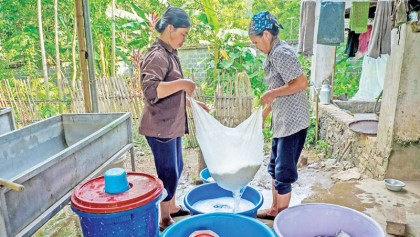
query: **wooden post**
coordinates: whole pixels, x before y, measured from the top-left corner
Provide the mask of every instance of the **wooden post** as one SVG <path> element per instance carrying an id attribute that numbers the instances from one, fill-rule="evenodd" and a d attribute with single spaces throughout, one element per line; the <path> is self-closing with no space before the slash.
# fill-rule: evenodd
<path id="1" fill-rule="evenodd" d="M 92 112 L 92 107 L 89 81 L 88 78 L 88 74 L 86 60 L 86 50 L 84 38 L 84 26 L 83 13 L 82 0 L 75 0 L 76 19 L 77 27 L 78 41 L 79 47 L 80 61 L 82 73 L 82 80 L 84 100 L 85 112 L 89 112 L 88 113 Z"/>
<path id="2" fill-rule="evenodd" d="M 90 25 L 90 17 L 88 0 L 82 0 L 82 4 L 84 25 L 86 44 L 88 65 L 90 94 L 91 98 L 92 112 L 96 112 L 95 113 L 99 112 L 98 105 L 97 91 L 95 75 L 94 57 L 93 48 L 93 43 L 91 30 Z"/>
<path id="3" fill-rule="evenodd" d="M 334 84 L 335 74 L 336 58 L 336 52 L 337 46 L 335 46 L 334 49 L 334 59 L 331 77 L 330 90 L 331 95 L 330 96 L 331 100 L 333 99 L 334 93 Z"/>
<path id="4" fill-rule="evenodd" d="M 318 108 L 319 101 L 317 91 L 315 94 L 315 116 L 316 114 L 315 121 L 315 146 L 317 145 L 319 129 L 319 106 Z M 316 91 L 316 88 L 315 89 Z"/>

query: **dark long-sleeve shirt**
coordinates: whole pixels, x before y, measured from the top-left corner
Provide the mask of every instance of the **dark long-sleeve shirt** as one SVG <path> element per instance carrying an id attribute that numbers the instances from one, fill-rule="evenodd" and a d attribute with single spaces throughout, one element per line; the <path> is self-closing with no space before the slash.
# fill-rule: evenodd
<path id="1" fill-rule="evenodd" d="M 156 41 L 145 55 L 141 64 L 141 72 L 140 77 L 145 106 L 142 115 L 139 129 L 139 133 L 146 136 L 165 138 L 169 138 L 180 137 L 188 131 L 186 116 L 186 98 L 185 91 L 179 91 L 164 98 L 158 98 L 157 93 L 157 88 L 160 82 L 168 82 L 184 78 L 177 53 L 177 51 L 160 39 Z"/>

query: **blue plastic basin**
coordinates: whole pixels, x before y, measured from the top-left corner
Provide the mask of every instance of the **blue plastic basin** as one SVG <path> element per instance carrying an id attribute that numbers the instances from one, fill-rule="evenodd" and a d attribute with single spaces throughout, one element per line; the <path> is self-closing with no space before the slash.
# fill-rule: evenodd
<path id="1" fill-rule="evenodd" d="M 184 201 L 186 207 L 190 210 L 192 215 L 199 214 L 204 214 L 197 210 L 192 207 L 196 202 L 204 200 L 225 197 L 232 197 L 232 192 L 226 190 L 220 187 L 216 183 L 212 182 L 214 183 L 209 183 L 201 185 L 196 187 L 186 194 Z M 263 203 L 263 197 L 261 193 L 255 189 L 249 186 L 248 185 L 242 195 L 242 198 L 249 201 L 255 205 L 253 209 L 247 211 L 236 213 L 243 215 L 256 218 L 257 212 Z"/>
<path id="2" fill-rule="evenodd" d="M 292 236 L 297 237 L 320 236 L 335 236 L 335 233 L 341 230 L 352 236 L 359 237 L 385 237 L 387 236 L 379 224 L 368 216 L 358 211 L 345 207 L 333 204 L 317 203 L 309 203 L 288 208 L 281 212 L 275 219 L 273 225 L 274 229 L 279 236 L 280 237 L 287 237 Z"/>
<path id="3" fill-rule="evenodd" d="M 211 175 L 208 169 L 209 168 L 204 168 L 206 169 L 201 170 L 200 175 L 200 179 L 205 183 L 210 183 L 215 181 L 213 181 L 208 180 L 211 176 Z"/>
<path id="4" fill-rule="evenodd" d="M 196 230 L 210 230 L 222 237 L 226 236 L 233 237 L 276 237 L 275 232 L 265 224 L 254 219 L 246 216 L 229 213 L 208 213 L 210 214 L 205 214 L 193 216 L 175 223 L 166 229 L 161 235 L 161 237 L 187 237 Z"/>

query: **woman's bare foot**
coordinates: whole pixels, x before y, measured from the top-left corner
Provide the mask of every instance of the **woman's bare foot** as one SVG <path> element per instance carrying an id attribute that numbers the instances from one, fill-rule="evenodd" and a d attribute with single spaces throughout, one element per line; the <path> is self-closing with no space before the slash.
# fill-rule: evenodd
<path id="1" fill-rule="evenodd" d="M 170 218 L 161 219 L 161 221 L 159 223 L 160 230 L 162 231 L 172 224 L 176 222 L 170 217 Z"/>
<path id="2" fill-rule="evenodd" d="M 270 220 L 274 220 L 274 219 L 278 213 L 276 210 L 269 208 L 270 209 L 266 209 L 258 211 L 257 216 L 257 218 Z"/>
<path id="3" fill-rule="evenodd" d="M 178 213 L 176 212 L 180 211 L 181 207 L 180 205 L 175 205 L 177 206 L 172 206 L 171 205 L 170 210 L 171 215 L 173 213 Z"/>

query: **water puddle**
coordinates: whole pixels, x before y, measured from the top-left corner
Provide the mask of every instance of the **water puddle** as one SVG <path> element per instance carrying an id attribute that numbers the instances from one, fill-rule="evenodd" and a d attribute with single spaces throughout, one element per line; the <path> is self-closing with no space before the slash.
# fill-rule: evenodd
<path id="1" fill-rule="evenodd" d="M 321 187 L 319 184 L 312 187 L 313 195 L 310 196 L 302 200 L 302 203 L 311 203 L 316 202 L 329 203 L 348 207 L 362 212 L 369 208 L 373 208 L 376 204 L 373 202 L 364 202 L 356 196 L 365 195 L 364 191 L 356 186 L 358 182 L 349 182 L 347 183 L 337 183 L 330 187 L 326 189 Z M 366 200 L 369 200 L 368 196 Z"/>

